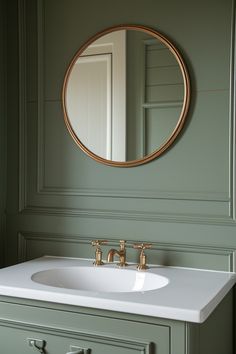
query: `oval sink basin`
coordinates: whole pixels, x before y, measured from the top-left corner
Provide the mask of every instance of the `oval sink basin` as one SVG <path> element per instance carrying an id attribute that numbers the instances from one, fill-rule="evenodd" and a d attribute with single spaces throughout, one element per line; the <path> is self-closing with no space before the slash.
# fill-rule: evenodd
<path id="1" fill-rule="evenodd" d="M 64 268 L 50 269 L 38 272 L 32 275 L 31 279 L 35 282 L 54 287 L 72 289 L 85 291 L 104 292 L 142 292 L 159 289 L 165 286 L 170 282 L 166 277 L 148 272 L 141 272 L 129 269 L 107 268 L 105 266 L 101 267 L 85 267 L 68 267 Z"/>

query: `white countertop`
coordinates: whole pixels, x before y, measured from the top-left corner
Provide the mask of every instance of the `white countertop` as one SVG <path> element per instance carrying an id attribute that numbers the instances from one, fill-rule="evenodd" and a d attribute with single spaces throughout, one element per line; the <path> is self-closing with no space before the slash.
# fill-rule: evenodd
<path id="1" fill-rule="evenodd" d="M 236 273 L 198 270 L 186 268 L 155 266 L 150 266 L 149 272 L 164 276 L 169 279 L 168 285 L 156 290 L 121 293 L 84 291 L 50 286 L 41 284 L 34 282 L 31 278 L 33 274 L 44 270 L 69 267 L 85 266 L 89 266 L 93 267 L 92 260 L 69 258 L 65 258 L 45 256 L 37 259 L 6 268 L 0 269 L 0 295 L 45 301 L 101 309 L 109 310 L 155 317 L 201 323 L 204 322 L 236 282 Z M 111 268 L 118 267 L 114 264 L 107 264 L 102 267 L 107 267 Z M 135 271 L 135 265 L 130 265 L 126 268 Z M 125 272 L 125 269 L 119 270 Z"/>

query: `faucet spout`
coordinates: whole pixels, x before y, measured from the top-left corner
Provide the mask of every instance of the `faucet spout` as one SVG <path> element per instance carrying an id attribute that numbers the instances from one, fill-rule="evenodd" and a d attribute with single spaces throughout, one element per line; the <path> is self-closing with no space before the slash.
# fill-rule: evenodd
<path id="1" fill-rule="evenodd" d="M 122 240 L 120 242 L 120 250 L 112 249 L 109 250 L 107 257 L 107 261 L 109 262 L 113 262 L 114 261 L 114 257 L 116 254 L 119 258 L 119 261 L 118 266 L 121 267 L 126 266 L 126 257 L 125 242 L 126 241 Z"/>
<path id="2" fill-rule="evenodd" d="M 108 262 L 112 262 L 114 261 L 114 257 L 115 255 L 120 256 L 119 251 L 115 249 L 110 249 L 107 256 L 107 260 Z"/>

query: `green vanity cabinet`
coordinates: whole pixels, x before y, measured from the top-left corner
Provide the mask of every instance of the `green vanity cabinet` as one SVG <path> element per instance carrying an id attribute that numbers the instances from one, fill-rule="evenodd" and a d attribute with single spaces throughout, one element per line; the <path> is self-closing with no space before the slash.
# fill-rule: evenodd
<path id="1" fill-rule="evenodd" d="M 227 296 L 208 319 L 202 324 L 191 324 L 186 322 L 107 311 L 37 301 L 1 296 L 0 301 L 0 354 L 31 354 L 35 353 L 56 354 L 66 354 L 70 353 L 79 354 L 176 354 L 233 354 L 232 347 L 232 291 Z M 34 347 L 34 342 L 39 347 L 45 346 L 43 351 Z"/>

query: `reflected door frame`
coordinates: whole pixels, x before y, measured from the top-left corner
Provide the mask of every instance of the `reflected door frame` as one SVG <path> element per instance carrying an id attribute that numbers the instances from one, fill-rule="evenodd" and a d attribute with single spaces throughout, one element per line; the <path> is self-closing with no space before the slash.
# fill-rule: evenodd
<path id="1" fill-rule="evenodd" d="M 107 75 L 106 79 L 107 85 L 107 92 L 105 96 L 107 97 L 106 118 L 106 131 L 107 135 L 106 140 L 106 155 L 104 158 L 115 161 L 126 161 L 126 129 L 127 131 L 126 122 L 126 32 L 125 30 L 119 31 L 108 34 L 97 40 L 88 47 L 83 53 L 80 58 L 83 60 L 87 57 L 88 58 L 100 56 L 109 56 L 109 60 L 107 60 Z"/>

